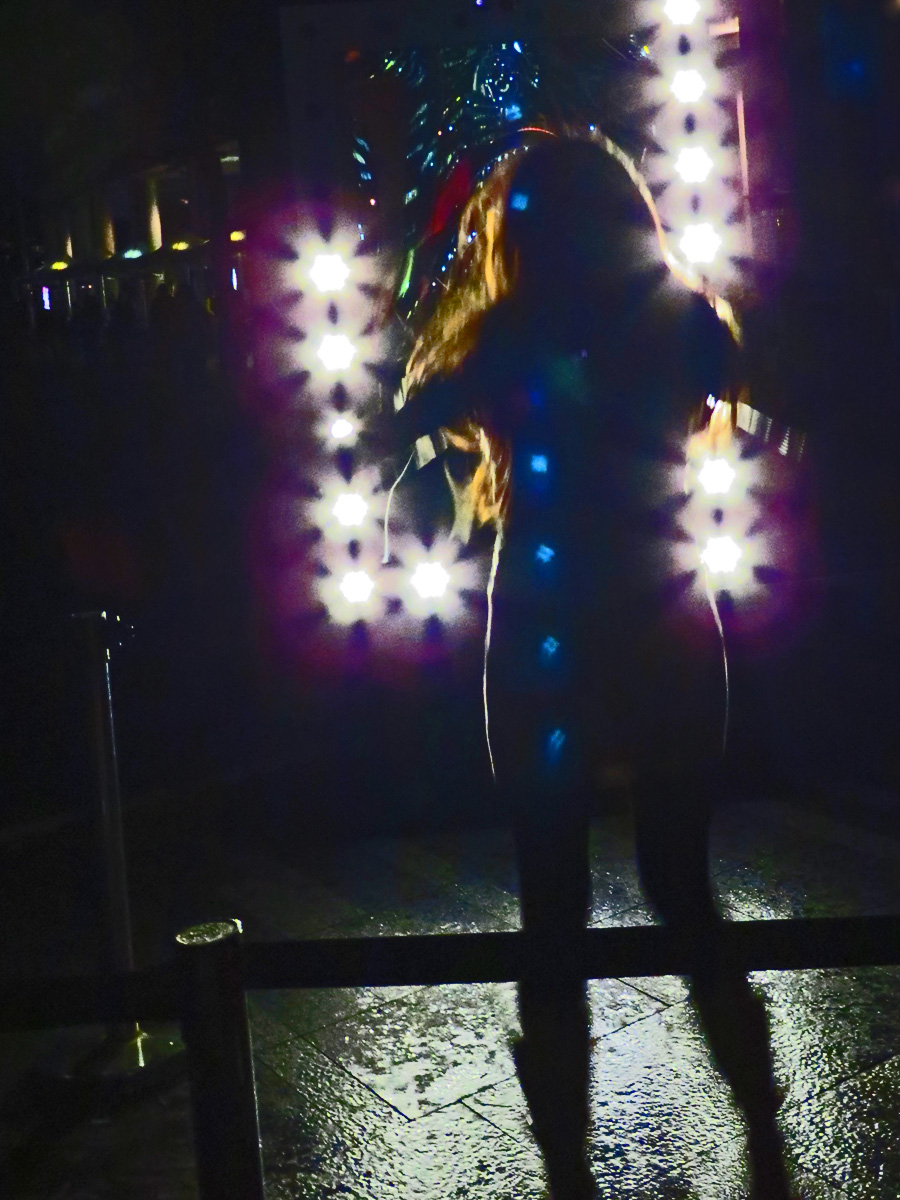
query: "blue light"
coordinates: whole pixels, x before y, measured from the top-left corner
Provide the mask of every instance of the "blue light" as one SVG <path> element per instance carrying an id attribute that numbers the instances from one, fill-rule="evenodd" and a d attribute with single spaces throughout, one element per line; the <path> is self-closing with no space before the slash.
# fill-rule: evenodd
<path id="1" fill-rule="evenodd" d="M 513 42 L 513 47 L 517 52 L 522 53 L 522 49 L 520 44 L 517 40 Z"/>
<path id="2" fill-rule="evenodd" d="M 548 738 L 547 747 L 548 757 L 552 760 L 558 759 L 566 739 L 566 735 L 562 729 L 557 728 L 551 732 Z"/>
<path id="3" fill-rule="evenodd" d="M 555 555 L 555 551 L 549 546 L 542 544 L 538 546 L 536 553 L 536 557 L 540 563 L 548 563 Z"/>
<path id="4" fill-rule="evenodd" d="M 48 311 L 51 309 L 50 290 L 48 286 L 42 286 L 42 298 L 43 308 Z"/>
<path id="5" fill-rule="evenodd" d="M 540 454 L 536 454 L 531 457 L 530 467 L 532 471 L 539 474 L 546 474 L 548 469 L 548 461 L 546 455 Z"/>
<path id="6" fill-rule="evenodd" d="M 541 646 L 541 654 L 544 659 L 549 660 L 554 656 L 560 645 L 559 641 L 552 636 L 547 636 L 544 640 Z"/>
<path id="7" fill-rule="evenodd" d="M 232 268 L 231 275 L 231 280 L 233 289 L 236 290 L 238 289 L 238 285 L 237 272 L 235 268 Z"/>
<path id="8" fill-rule="evenodd" d="M 510 202 L 510 207 L 518 211 L 523 211 L 527 209 L 529 201 L 527 194 L 516 192 L 511 195 Z"/>
<path id="9" fill-rule="evenodd" d="M 504 117 L 508 120 L 517 120 L 522 118 L 522 108 L 518 105 L 514 104 L 506 107 L 504 110 Z"/>

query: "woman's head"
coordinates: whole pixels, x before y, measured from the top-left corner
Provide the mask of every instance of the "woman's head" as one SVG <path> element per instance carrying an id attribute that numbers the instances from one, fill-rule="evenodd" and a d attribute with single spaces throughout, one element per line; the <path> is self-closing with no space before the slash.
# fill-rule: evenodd
<path id="1" fill-rule="evenodd" d="M 521 302 L 550 314 L 553 309 L 569 313 L 625 291 L 662 266 L 651 210 L 623 163 L 594 141 L 548 138 L 522 156 L 510 178 L 503 224 L 503 250 L 513 290 Z"/>

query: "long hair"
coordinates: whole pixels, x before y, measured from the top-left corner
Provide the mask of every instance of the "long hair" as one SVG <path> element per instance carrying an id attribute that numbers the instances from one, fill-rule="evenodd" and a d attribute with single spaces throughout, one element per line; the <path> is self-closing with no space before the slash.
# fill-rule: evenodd
<path id="1" fill-rule="evenodd" d="M 411 349 L 401 390 L 405 402 L 415 402 L 416 393 L 435 377 L 449 376 L 459 369 L 477 345 L 486 313 L 516 292 L 517 260 L 506 233 L 512 183 L 532 144 L 502 154 L 483 179 L 461 213 L 456 250 L 441 297 Z M 462 486 L 446 471 L 456 506 L 455 532 L 466 541 L 474 521 L 481 525 L 493 523 L 500 532 L 506 512 L 509 478 L 510 450 L 506 440 L 477 421 L 475 404 L 458 427 L 443 430 L 450 445 L 477 456 L 477 467 Z M 683 285 L 704 296 L 739 343 L 740 330 L 730 304 L 710 290 L 705 280 L 685 267 L 668 248 L 666 234 L 650 189 L 633 162 L 616 144 L 599 131 L 585 132 L 562 128 L 558 133 L 547 130 L 535 131 L 561 140 L 594 144 L 623 167 L 645 205 L 656 232 L 662 260 Z"/>

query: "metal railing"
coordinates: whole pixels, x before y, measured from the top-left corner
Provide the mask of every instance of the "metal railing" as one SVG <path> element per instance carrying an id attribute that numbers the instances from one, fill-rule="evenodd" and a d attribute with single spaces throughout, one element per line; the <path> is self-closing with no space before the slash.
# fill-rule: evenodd
<path id="1" fill-rule="evenodd" d="M 540 971 L 544 961 L 543 943 L 533 933 L 513 932 L 243 943 L 240 922 L 229 921 L 194 927 L 177 936 L 177 955 L 169 965 L 120 974 L 7 981 L 0 999 L 0 1029 L 51 1027 L 154 1019 L 180 1022 L 187 1054 L 200 1200 L 263 1200 L 263 1169 L 246 997 L 247 990 L 449 984 L 518 981 Z M 840 968 L 900 964 L 900 915 L 865 917 L 723 922 L 715 935 L 719 959 L 742 971 Z M 576 962 L 585 978 L 692 974 L 695 949 L 664 926 L 585 929 L 575 941 Z"/>

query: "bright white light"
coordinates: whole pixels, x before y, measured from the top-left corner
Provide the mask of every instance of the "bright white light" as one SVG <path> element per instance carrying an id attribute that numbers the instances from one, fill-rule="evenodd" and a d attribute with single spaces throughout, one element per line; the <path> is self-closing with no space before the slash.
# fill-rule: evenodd
<path id="1" fill-rule="evenodd" d="M 712 262 L 721 244 L 721 238 L 708 223 L 686 226 L 685 232 L 679 243 L 680 248 L 690 263 L 708 263 Z"/>
<path id="2" fill-rule="evenodd" d="M 700 557 L 700 561 L 705 565 L 712 574 L 729 574 L 734 571 L 742 555 L 742 550 L 731 536 L 721 536 L 708 539 L 705 547 Z"/>
<path id="3" fill-rule="evenodd" d="M 673 93 L 677 99 L 685 103 L 697 102 L 703 94 L 706 88 L 706 83 L 698 71 L 691 69 L 676 72 L 671 85 Z"/>
<path id="4" fill-rule="evenodd" d="M 445 594 L 450 578 L 448 571 L 438 562 L 422 562 L 417 566 L 410 580 L 411 584 L 422 599 L 440 598 Z"/>
<path id="5" fill-rule="evenodd" d="M 42 298 L 43 308 L 48 311 L 51 309 L 50 289 L 46 286 L 42 286 Z"/>
<path id="6" fill-rule="evenodd" d="M 736 476 L 736 471 L 726 460 L 721 459 L 706 459 L 698 475 L 698 480 L 705 491 L 710 494 L 724 494 L 728 492 Z"/>
<path id="7" fill-rule="evenodd" d="M 361 494 L 348 492 L 340 494 L 335 501 L 332 511 L 339 524 L 345 527 L 358 526 L 362 524 L 368 511 L 368 504 Z"/>
<path id="8" fill-rule="evenodd" d="M 350 273 L 350 269 L 339 254 L 317 254 L 309 271 L 309 276 L 321 293 L 338 292 L 342 290 Z"/>
<path id="9" fill-rule="evenodd" d="M 123 257 L 130 259 L 138 258 L 142 256 L 142 251 L 139 249 L 128 249 L 123 252 Z"/>
<path id="10" fill-rule="evenodd" d="M 346 370 L 350 365 L 356 353 L 356 348 L 347 336 L 343 334 L 327 334 L 323 338 L 317 354 L 324 367 L 328 370 L 335 371 Z"/>
<path id="11" fill-rule="evenodd" d="M 351 604 L 363 604 L 369 600 L 374 588 L 374 582 L 364 570 L 357 570 L 346 573 L 339 586 L 339 590 L 347 602 Z"/>
<path id="12" fill-rule="evenodd" d="M 335 441 L 344 442 L 352 439 L 355 433 L 355 426 L 351 421 L 343 417 L 339 417 L 332 423 L 329 431 L 330 435 Z"/>
<path id="13" fill-rule="evenodd" d="M 238 287 L 237 272 L 235 268 L 232 268 L 231 273 L 231 280 L 233 289 L 237 291 Z"/>
<path id="14" fill-rule="evenodd" d="M 700 11 L 700 5 L 697 0 L 668 0 L 663 11 L 672 23 L 676 25 L 690 25 Z"/>
<path id="15" fill-rule="evenodd" d="M 674 164 L 675 170 L 684 182 L 695 183 L 701 183 L 706 180 L 713 166 L 713 161 L 705 150 L 699 146 L 695 148 L 685 148 L 681 150 Z"/>

